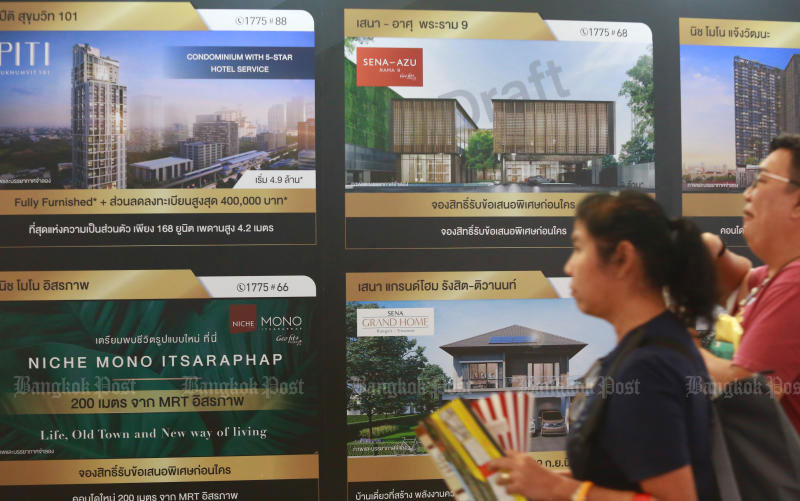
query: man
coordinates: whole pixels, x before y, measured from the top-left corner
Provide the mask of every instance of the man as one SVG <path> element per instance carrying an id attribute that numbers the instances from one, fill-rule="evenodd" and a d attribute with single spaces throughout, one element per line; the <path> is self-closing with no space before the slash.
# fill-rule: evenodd
<path id="1" fill-rule="evenodd" d="M 744 192 L 746 202 L 743 218 L 743 234 L 752 252 L 764 262 L 764 266 L 752 268 L 749 260 L 726 249 L 719 237 L 708 233 L 703 237 L 712 255 L 716 257 L 720 298 L 731 298 L 731 311 L 742 320 L 744 335 L 732 361 L 723 360 L 703 350 L 703 355 L 711 375 L 718 383 L 724 384 L 736 379 L 749 376 L 751 372 L 768 372 L 775 394 L 793 425 L 800 432 L 800 135 L 780 135 L 771 142 L 770 151 L 754 181 Z"/>

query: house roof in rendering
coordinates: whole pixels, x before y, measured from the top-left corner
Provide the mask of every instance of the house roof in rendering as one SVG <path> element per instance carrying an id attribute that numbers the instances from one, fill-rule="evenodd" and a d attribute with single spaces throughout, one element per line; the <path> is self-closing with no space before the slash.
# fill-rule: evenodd
<path id="1" fill-rule="evenodd" d="M 527 351 L 531 349 L 552 348 L 562 348 L 574 354 L 586 346 L 586 343 L 515 324 L 499 329 L 451 343 L 441 346 L 443 350 L 451 354 L 466 350 L 473 351 L 477 349 L 523 349 Z"/>

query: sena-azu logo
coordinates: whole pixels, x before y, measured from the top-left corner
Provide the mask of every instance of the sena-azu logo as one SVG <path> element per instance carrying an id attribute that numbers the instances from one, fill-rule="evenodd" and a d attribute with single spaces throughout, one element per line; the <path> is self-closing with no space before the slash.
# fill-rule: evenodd
<path id="1" fill-rule="evenodd" d="M 357 86 L 423 86 L 423 48 L 391 48 L 357 47 Z"/>
<path id="2" fill-rule="evenodd" d="M 229 311 L 230 323 L 230 333 L 233 334 L 251 332 L 258 330 L 258 313 L 256 304 L 232 304 Z"/>

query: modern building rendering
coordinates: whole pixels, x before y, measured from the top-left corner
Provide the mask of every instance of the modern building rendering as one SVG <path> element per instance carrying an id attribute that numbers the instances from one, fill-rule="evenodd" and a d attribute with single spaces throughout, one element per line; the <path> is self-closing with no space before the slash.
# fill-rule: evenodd
<path id="1" fill-rule="evenodd" d="M 219 115 L 214 115 L 214 120 L 199 121 L 200 116 L 198 116 L 198 121 L 193 124 L 193 137 L 200 141 L 207 143 L 222 143 L 225 148 L 224 154 L 228 156 L 234 155 L 239 153 L 239 141 L 238 126 L 237 122 L 233 121 L 222 120 Z"/>
<path id="2" fill-rule="evenodd" d="M 767 156 L 771 139 L 780 133 L 800 133 L 800 54 L 792 56 L 784 69 L 763 64 L 759 62 L 734 56 L 735 143 L 737 168 L 752 165 L 757 165 Z"/>
<path id="3" fill-rule="evenodd" d="M 792 133 L 796 133 L 800 132 L 800 55 L 794 54 L 790 59 L 782 73 L 781 90 L 782 98 L 779 106 L 780 112 L 778 116 L 778 126 L 780 132 Z"/>
<path id="4" fill-rule="evenodd" d="M 492 100 L 494 151 L 501 161 L 505 182 L 525 182 L 529 177 L 538 176 L 558 182 L 580 182 L 577 172 L 592 170 L 591 184 L 598 184 L 602 157 L 614 154 L 615 136 L 615 109 L 613 101 L 502 100 Z"/>
<path id="5" fill-rule="evenodd" d="M 187 158 L 173 157 L 168 157 L 148 161 L 133 163 L 131 167 L 135 178 L 144 183 L 166 183 L 185 176 L 188 173 L 194 170 L 193 161 Z"/>
<path id="6" fill-rule="evenodd" d="M 101 55 L 100 50 L 85 44 L 78 44 L 73 47 L 71 106 L 73 183 L 75 187 L 99 189 L 121 189 L 126 187 L 127 86 L 119 84 L 119 61 Z"/>
<path id="7" fill-rule="evenodd" d="M 751 164 L 744 166 L 737 166 L 736 171 L 736 184 L 738 188 L 744 189 L 753 184 L 754 180 L 760 169 L 760 165 L 756 164 Z"/>
<path id="8" fill-rule="evenodd" d="M 397 155 L 391 151 L 391 116 L 392 100 L 403 98 L 389 87 L 369 87 L 356 85 L 357 74 L 355 63 L 345 58 L 345 160 L 346 184 L 391 182 L 395 182 Z"/>
<path id="9" fill-rule="evenodd" d="M 298 136 L 298 151 L 303 150 L 315 150 L 315 118 L 311 118 L 297 124 Z"/>
<path id="10" fill-rule="evenodd" d="M 226 109 L 215 112 L 217 120 L 236 122 L 237 126 L 238 136 L 239 138 L 248 137 L 255 137 L 257 132 L 257 127 L 251 122 L 247 118 L 241 110 L 229 110 Z"/>
<path id="11" fill-rule="evenodd" d="M 184 158 L 191 159 L 196 170 L 203 169 L 212 165 L 225 155 L 225 144 L 216 142 L 205 142 L 201 141 L 196 138 L 189 138 L 184 141 L 179 141 L 179 155 Z"/>
<path id="12" fill-rule="evenodd" d="M 762 64 L 756 61 L 749 60 L 736 56 L 734 60 L 735 145 L 736 153 L 736 165 L 742 167 L 748 164 L 758 164 L 768 154 L 770 140 L 779 133 L 779 117 L 782 113 L 783 101 L 783 71 L 778 68 Z"/>
<path id="13" fill-rule="evenodd" d="M 498 391 L 513 390 L 533 392 L 537 402 L 537 409 L 548 409 L 559 410 L 565 415 L 571 398 L 586 388 L 572 380 L 569 373 L 569 360 L 588 345 L 584 343 L 519 325 L 512 325 L 442 346 L 443 350 L 453 357 L 452 375 L 453 379 L 453 388 L 445 393 L 444 400 L 459 398 L 481 398 Z"/>
<path id="14" fill-rule="evenodd" d="M 466 169 L 464 157 L 470 135 L 479 128 L 455 99 L 392 99 L 392 152 L 399 154 L 400 158 L 396 173 L 397 180 L 403 183 L 463 183 L 470 182 L 474 176 Z"/>
<path id="15" fill-rule="evenodd" d="M 270 151 L 286 147 L 286 136 L 285 132 L 276 131 L 272 132 L 265 132 L 261 133 L 256 136 L 256 145 L 259 150 Z"/>

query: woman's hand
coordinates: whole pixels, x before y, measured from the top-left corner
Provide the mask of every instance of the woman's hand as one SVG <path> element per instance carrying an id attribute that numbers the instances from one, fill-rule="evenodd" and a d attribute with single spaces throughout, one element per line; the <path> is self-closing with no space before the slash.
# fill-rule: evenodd
<path id="1" fill-rule="evenodd" d="M 498 485 L 505 485 L 508 494 L 517 494 L 532 500 L 543 499 L 568 499 L 581 483 L 569 477 L 553 472 L 538 464 L 536 460 L 526 454 L 517 452 L 507 451 L 507 456 L 493 460 L 488 464 L 491 469 L 501 471 Z"/>

